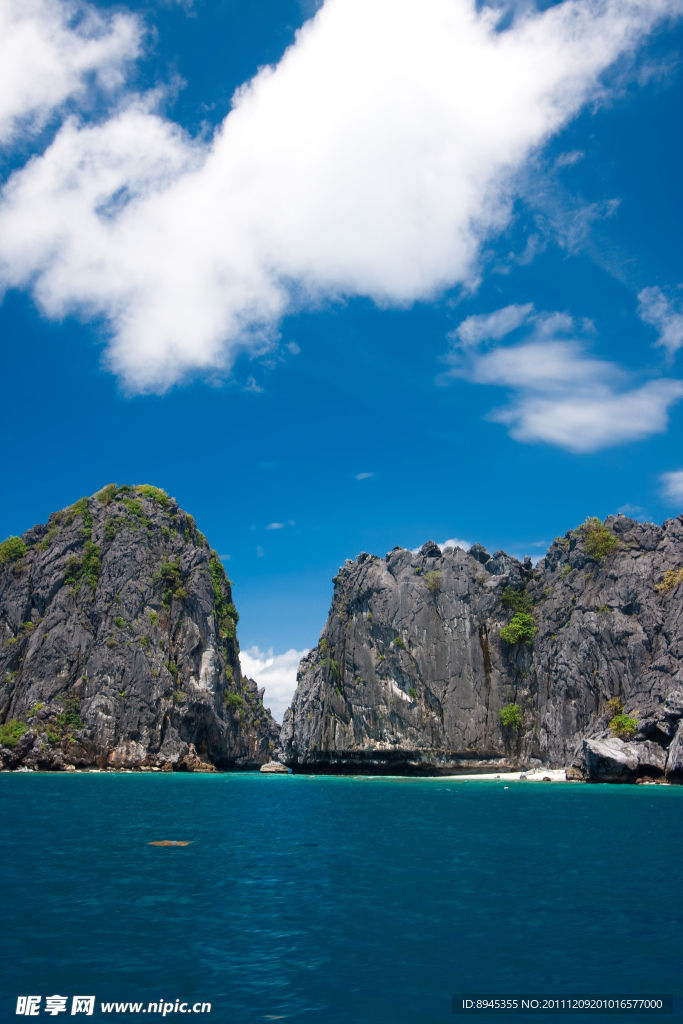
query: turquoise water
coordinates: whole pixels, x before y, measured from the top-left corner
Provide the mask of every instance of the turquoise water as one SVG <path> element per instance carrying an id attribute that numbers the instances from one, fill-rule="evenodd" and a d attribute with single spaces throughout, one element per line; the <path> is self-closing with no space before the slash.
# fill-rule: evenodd
<path id="1" fill-rule="evenodd" d="M 531 783 L 258 775 L 0 774 L 3 885 L 0 960 L 4 970 L 0 1019 L 14 1021 L 17 995 L 96 994 L 95 1019 L 148 1021 L 162 1018 L 143 1014 L 101 1016 L 100 1001 L 206 1001 L 213 1008 L 209 1020 L 241 1024 L 279 1018 L 304 1022 L 422 1024 L 452 1019 L 450 993 L 469 991 L 508 993 L 681 993 L 683 788 L 549 785 Z M 188 847 L 153 847 L 151 840 L 192 840 Z"/>

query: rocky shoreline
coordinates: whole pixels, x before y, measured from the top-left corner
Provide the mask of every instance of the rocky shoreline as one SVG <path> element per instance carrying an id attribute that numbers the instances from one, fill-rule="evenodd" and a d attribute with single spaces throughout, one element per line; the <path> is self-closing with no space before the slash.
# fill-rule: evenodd
<path id="1" fill-rule="evenodd" d="M 541 768 L 526 772 L 472 773 L 447 776 L 427 776 L 423 778 L 444 782 L 488 781 L 517 781 L 585 784 L 591 781 L 575 768 L 570 767 L 566 769 Z M 72 765 L 68 765 L 62 770 L 69 774 L 131 774 L 157 772 L 166 773 L 173 772 L 174 768 L 170 765 L 160 767 L 111 768 L 76 768 Z M 294 774 L 292 770 L 281 763 L 271 762 L 260 766 L 260 772 L 264 774 L 289 775 Z M 642 775 L 635 780 L 635 784 L 642 785 L 672 786 L 678 784 L 664 778 L 654 778 Z M 180 769 L 192 773 L 233 774 L 202 763 L 200 766 Z M 14 769 L 1 769 L 0 773 L 15 773 L 48 774 L 37 767 L 22 766 Z M 402 774 L 387 778 L 406 778 Z M 364 778 L 379 777 L 370 775 Z"/>

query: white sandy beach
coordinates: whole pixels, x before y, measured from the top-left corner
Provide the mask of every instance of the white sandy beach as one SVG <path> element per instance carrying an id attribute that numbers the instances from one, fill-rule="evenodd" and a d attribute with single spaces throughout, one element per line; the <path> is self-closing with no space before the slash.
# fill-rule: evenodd
<path id="1" fill-rule="evenodd" d="M 534 769 L 533 771 L 521 772 L 488 773 L 476 774 L 463 774 L 448 776 L 441 776 L 438 778 L 450 781 L 503 780 L 540 782 L 544 781 L 559 782 L 575 781 L 566 779 L 566 769 Z"/>

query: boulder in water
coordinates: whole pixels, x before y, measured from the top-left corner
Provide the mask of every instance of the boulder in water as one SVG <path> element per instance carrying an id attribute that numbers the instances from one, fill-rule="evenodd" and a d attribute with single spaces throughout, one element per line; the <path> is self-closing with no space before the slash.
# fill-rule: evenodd
<path id="1" fill-rule="evenodd" d="M 260 772 L 264 773 L 285 774 L 291 773 L 291 770 L 281 763 L 275 761 L 271 761 L 260 766 Z"/>

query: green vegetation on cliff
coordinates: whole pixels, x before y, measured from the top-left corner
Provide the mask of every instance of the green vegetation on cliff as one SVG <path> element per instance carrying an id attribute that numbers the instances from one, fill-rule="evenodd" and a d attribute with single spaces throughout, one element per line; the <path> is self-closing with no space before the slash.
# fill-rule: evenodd
<path id="1" fill-rule="evenodd" d="M 442 573 L 435 570 L 425 572 L 424 577 L 427 588 L 430 592 L 435 593 L 439 591 L 441 583 L 441 579 Z"/>
<path id="2" fill-rule="evenodd" d="M 499 714 L 502 725 L 508 728 L 519 729 L 522 725 L 522 713 L 518 704 L 511 703 L 501 708 Z"/>
<path id="3" fill-rule="evenodd" d="M 510 623 L 505 627 L 500 630 L 500 636 L 503 641 L 509 645 L 513 645 L 519 642 L 531 643 L 535 634 L 538 632 L 538 628 L 532 615 L 524 612 L 518 612 L 513 617 Z"/>
<path id="4" fill-rule="evenodd" d="M 531 610 L 533 603 L 531 597 L 527 594 L 525 589 L 515 590 L 509 584 L 504 588 L 500 603 L 516 612 L 522 612 L 527 613 Z"/>
<path id="5" fill-rule="evenodd" d="M 0 745 L 10 747 L 14 747 L 18 744 L 21 737 L 26 732 L 28 728 L 25 722 L 15 719 L 11 719 L 0 726 Z"/>
<path id="6" fill-rule="evenodd" d="M 638 723 L 637 718 L 623 714 L 618 714 L 610 721 L 609 726 L 613 733 L 620 738 L 628 738 L 633 736 L 636 730 Z"/>
<path id="7" fill-rule="evenodd" d="M 233 603 L 227 599 L 225 591 L 231 584 L 216 551 L 212 551 L 209 564 L 211 576 L 213 593 L 220 635 L 222 639 L 234 639 L 236 635 L 236 626 L 239 620 L 239 615 Z"/>
<path id="8" fill-rule="evenodd" d="M 18 560 L 25 554 L 28 549 L 25 543 L 21 538 L 14 536 L 10 536 L 0 544 L 0 564 Z"/>
<path id="9" fill-rule="evenodd" d="M 577 527 L 574 533 L 582 537 L 584 549 L 593 560 L 600 561 L 617 549 L 619 544 L 618 539 L 610 533 L 598 517 L 588 517 L 584 523 Z"/>

